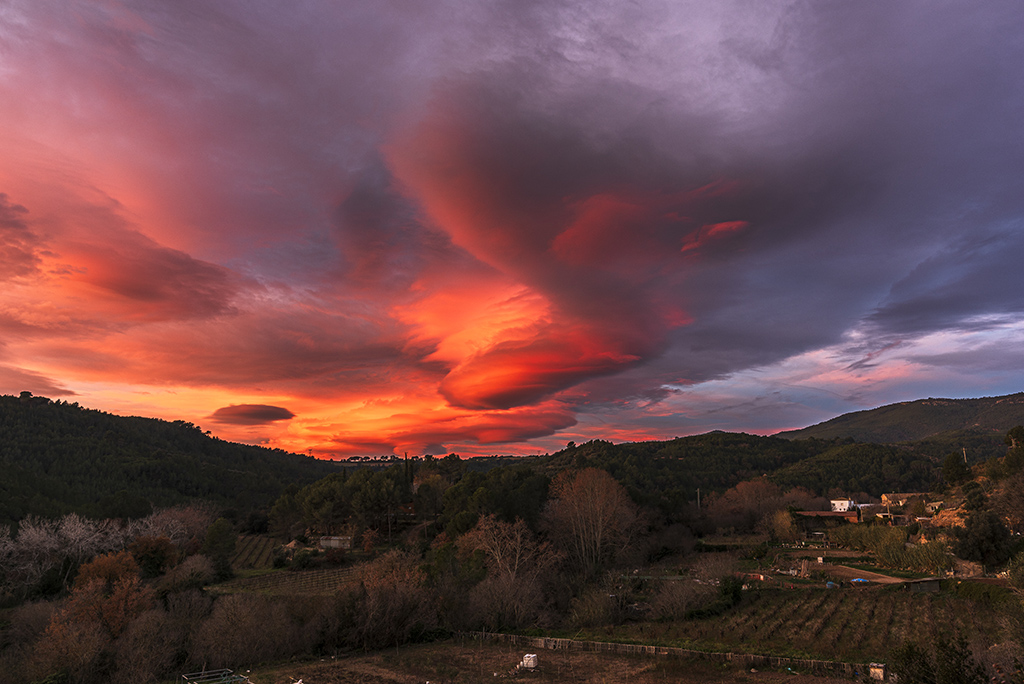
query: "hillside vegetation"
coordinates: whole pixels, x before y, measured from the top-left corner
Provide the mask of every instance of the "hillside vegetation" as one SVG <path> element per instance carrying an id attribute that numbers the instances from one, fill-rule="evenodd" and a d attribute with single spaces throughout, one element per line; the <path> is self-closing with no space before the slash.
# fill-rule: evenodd
<path id="1" fill-rule="evenodd" d="M 917 441 L 945 441 L 961 433 L 974 438 L 985 437 L 982 443 L 1000 445 L 1008 428 L 1024 423 L 1024 392 L 1004 396 L 968 399 L 953 399 L 931 398 L 888 405 L 869 410 L 849 413 L 807 428 L 779 433 L 778 437 L 789 439 L 817 438 L 826 440 L 851 438 L 859 442 L 890 443 Z"/>
<path id="2" fill-rule="evenodd" d="M 123 417 L 81 407 L 76 403 L 54 402 L 44 397 L 0 395 L 0 465 L 4 474 L 0 481 L 0 525 L 9 524 L 30 514 L 53 517 L 72 512 L 98 517 L 141 517 L 153 506 L 166 506 L 197 498 L 247 509 L 266 505 L 275 499 L 288 483 L 309 483 L 338 470 L 337 465 L 278 450 L 227 442 L 210 436 L 191 423 L 136 417 Z"/>

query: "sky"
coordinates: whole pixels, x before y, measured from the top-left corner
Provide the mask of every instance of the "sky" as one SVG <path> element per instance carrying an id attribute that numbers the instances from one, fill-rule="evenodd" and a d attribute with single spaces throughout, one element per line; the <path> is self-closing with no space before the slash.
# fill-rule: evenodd
<path id="1" fill-rule="evenodd" d="M 253 0 L 5 0 L 0 3 L 0 394 L 28 392 L 120 414 L 187 420 L 220 438 L 332 457 L 392 454 L 531 454 L 557 451 L 569 441 L 666 439 L 718 429 L 764 434 L 811 425 L 843 413 L 916 398 L 993 396 L 1024 391 L 1024 15 L 1017 0 L 944 1 L 620 0 L 368 0 L 272 2 Z"/>

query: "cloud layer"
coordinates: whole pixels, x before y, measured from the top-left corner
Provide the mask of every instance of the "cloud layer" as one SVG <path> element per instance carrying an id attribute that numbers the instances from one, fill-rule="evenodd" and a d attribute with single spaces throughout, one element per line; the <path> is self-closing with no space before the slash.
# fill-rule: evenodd
<path id="1" fill-rule="evenodd" d="M 83 2 L 70 11 L 60 2 L 15 0 L 0 13 L 0 127 L 0 391 L 73 396 L 98 408 L 203 422 L 221 436 L 328 455 L 394 452 L 533 452 L 574 440 L 659 438 L 717 428 L 767 432 L 810 424 L 841 412 L 924 395 L 971 396 L 1019 391 L 1024 249 L 1024 139 L 1020 135 L 1024 19 L 1015 2 L 986 0 L 967 12 L 954 3 L 661 2 L 436 3 L 362 2 L 296 8 L 237 2 Z"/>

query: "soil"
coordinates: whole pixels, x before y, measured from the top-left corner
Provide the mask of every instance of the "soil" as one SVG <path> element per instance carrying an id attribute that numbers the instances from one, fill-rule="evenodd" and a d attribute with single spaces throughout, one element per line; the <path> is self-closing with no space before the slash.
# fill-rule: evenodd
<path id="1" fill-rule="evenodd" d="M 257 670 L 249 675 L 253 684 L 328 684 L 460 684 L 506 681 L 518 681 L 524 684 L 607 684 L 613 683 L 648 684 L 731 684 L 738 681 L 756 684 L 849 684 L 850 679 L 816 676 L 786 671 L 741 669 L 734 665 L 703 661 L 560 651 L 541 651 L 537 653 L 540 666 L 537 672 L 510 674 L 525 653 L 503 645 L 465 641 L 406 646 L 398 649 Z"/>
<path id="2" fill-rule="evenodd" d="M 847 581 L 857 578 L 866 579 L 875 584 L 899 584 L 905 582 L 906 580 L 882 574 L 840 565 L 822 565 L 816 567 L 834 578 L 838 580 Z"/>

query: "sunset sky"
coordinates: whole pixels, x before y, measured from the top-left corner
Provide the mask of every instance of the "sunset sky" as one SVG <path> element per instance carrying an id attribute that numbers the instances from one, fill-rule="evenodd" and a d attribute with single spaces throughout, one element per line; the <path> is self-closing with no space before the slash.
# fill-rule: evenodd
<path id="1" fill-rule="evenodd" d="M 938 1 L 570 0 L 260 2 L 256 0 L 5 0 L 0 3 L 0 394 L 30 392 L 116 413 L 188 420 L 222 438 L 335 457 L 360 454 L 523 454 L 556 451 L 568 441 L 661 439 L 718 429 L 766 434 L 816 423 L 842 413 L 915 398 L 989 396 L 1024 391 L 1024 14 L 1018 0 L 966 3 Z"/>

